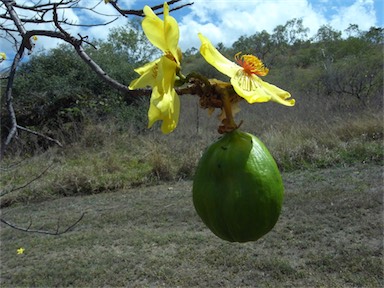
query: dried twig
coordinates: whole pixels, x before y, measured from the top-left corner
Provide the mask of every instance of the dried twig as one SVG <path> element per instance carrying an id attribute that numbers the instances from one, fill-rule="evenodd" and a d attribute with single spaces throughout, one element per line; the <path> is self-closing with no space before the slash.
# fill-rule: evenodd
<path id="1" fill-rule="evenodd" d="M 109 3 L 122 15 L 126 17 L 128 15 L 134 15 L 143 17 L 144 15 L 143 10 L 124 9 L 120 8 L 116 0 L 109 1 Z M 170 12 L 173 11 L 181 9 L 187 6 L 193 5 L 193 2 L 189 3 L 187 3 L 170 9 Z M 151 7 L 152 10 L 155 11 L 163 8 L 163 4 L 159 4 L 161 5 L 156 5 Z M 174 0 L 170 1 L 167 1 L 168 5 L 171 5 L 181 1 L 182 0 Z M 157 16 L 163 14 L 163 11 L 159 11 L 161 12 L 156 12 Z"/>
<path id="2" fill-rule="evenodd" d="M 38 132 L 25 127 L 23 127 L 19 125 L 17 125 L 18 130 L 19 129 L 35 135 L 46 139 L 50 141 L 55 143 L 56 144 L 60 147 L 64 147 L 63 146 L 60 141 L 59 141 L 48 136 Z"/>
<path id="3" fill-rule="evenodd" d="M 32 224 L 31 220 L 28 226 L 29 227 L 22 227 L 15 224 L 2 218 L 0 218 L 0 222 L 12 228 L 20 231 L 32 233 L 36 233 L 50 235 L 61 235 L 68 232 L 69 231 L 74 227 L 82 220 L 85 215 L 84 211 L 79 218 L 72 224 L 66 228 L 64 230 L 60 231 L 60 225 L 59 221 L 55 231 L 42 230 L 36 229 L 31 229 Z"/>
<path id="4" fill-rule="evenodd" d="M 28 181 L 22 185 L 9 189 L 10 190 L 6 189 L 0 191 L 0 197 L 1 197 L 12 192 L 22 189 L 26 187 L 35 181 L 41 178 L 53 165 L 54 164 L 50 164 L 50 165 L 43 170 L 43 171 L 33 178 Z"/>

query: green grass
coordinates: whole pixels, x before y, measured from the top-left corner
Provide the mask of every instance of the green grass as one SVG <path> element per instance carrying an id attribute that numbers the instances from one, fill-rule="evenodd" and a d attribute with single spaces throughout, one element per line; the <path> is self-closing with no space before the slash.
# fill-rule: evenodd
<path id="1" fill-rule="evenodd" d="M 218 123 L 216 117 L 201 113 L 195 127 L 187 120 L 197 115 L 184 114 L 178 129 L 169 135 L 162 135 L 156 127 L 140 135 L 128 129 L 121 131 L 121 127 L 112 122 L 86 125 L 79 142 L 68 144 L 64 149 L 51 148 L 45 152 L 14 165 L 18 161 L 15 157 L 7 159 L 2 163 L 2 170 L 0 181 L 4 193 L 31 181 L 49 166 L 48 171 L 37 181 L 33 181 L 30 185 L 1 197 L 1 206 L 5 207 L 17 202 L 29 202 L 45 200 L 65 196 L 94 194 L 128 188 L 142 185 L 146 186 L 168 181 L 184 179 L 192 179 L 198 160 L 205 148 L 219 137 L 216 131 Z M 323 168 L 358 163 L 367 163 L 382 164 L 384 159 L 383 138 L 383 120 L 381 114 L 370 113 L 348 118 L 325 120 L 316 124 L 299 122 L 288 125 L 279 121 L 263 127 L 257 126 L 258 118 L 248 119 L 240 129 L 254 134 L 264 142 L 276 160 L 281 171 L 293 171 L 297 169 Z M 249 115 L 246 109 L 244 116 Z M 195 112 L 189 108 L 189 113 Z"/>
<path id="2" fill-rule="evenodd" d="M 275 228 L 267 235 L 255 242 L 240 244 L 222 241 L 209 231 L 195 213 L 192 202 L 190 181 L 181 181 L 146 187 L 125 188 L 114 192 L 63 198 L 39 203 L 21 204 L 2 209 L 2 217 L 19 225 L 28 226 L 31 220 L 33 229 L 55 230 L 59 221 L 61 230 L 72 223 L 85 211 L 85 218 L 69 232 L 60 236 L 54 236 L 26 233 L 1 225 L 1 287 L 53 287 L 57 286 L 90 287 L 152 287 L 156 286 L 175 287 L 218 287 L 380 287 L 384 286 L 383 271 L 383 241 L 382 166 L 373 164 L 356 164 L 348 167 L 300 170 L 283 173 L 286 192 L 282 214 Z M 24 254 L 17 256 L 16 251 L 20 246 L 25 248 Z"/>

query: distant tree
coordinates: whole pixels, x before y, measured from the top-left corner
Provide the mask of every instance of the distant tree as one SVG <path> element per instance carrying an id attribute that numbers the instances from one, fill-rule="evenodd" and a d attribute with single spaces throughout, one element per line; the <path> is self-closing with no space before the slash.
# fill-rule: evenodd
<path id="1" fill-rule="evenodd" d="M 279 25 L 274 28 L 272 36 L 272 40 L 276 46 L 280 48 L 281 49 L 286 48 L 288 45 L 288 40 L 287 33 L 285 25 Z"/>
<path id="2" fill-rule="evenodd" d="M 225 45 L 221 42 L 219 42 L 216 46 L 217 50 L 223 53 L 226 49 Z"/>
<path id="3" fill-rule="evenodd" d="M 294 18 L 294 19 L 287 21 L 286 24 L 282 25 L 278 25 L 273 31 L 274 32 L 273 37 L 272 36 L 274 42 L 278 45 L 292 45 L 307 40 L 307 33 L 309 32 L 309 28 L 305 28 L 303 25 L 303 20 L 301 19 Z"/>
<path id="4" fill-rule="evenodd" d="M 273 47 L 273 43 L 271 37 L 271 35 L 266 31 L 264 30 L 259 33 L 255 33 L 255 49 L 256 55 L 260 57 L 262 59 L 266 59 L 267 55 L 272 52 L 271 51 Z"/>
<path id="5" fill-rule="evenodd" d="M 369 55 L 368 53 L 364 55 L 346 57 L 333 65 L 329 78 L 329 82 L 332 86 L 333 92 L 339 95 L 346 95 L 357 99 L 363 106 L 367 106 L 370 102 L 371 98 L 379 91 L 382 90 L 383 69 L 382 57 L 379 55 Z"/>
<path id="6" fill-rule="evenodd" d="M 325 25 L 324 25 L 319 28 L 314 38 L 315 41 L 320 42 L 333 42 L 338 41 L 342 39 L 342 35 L 341 31 L 337 31 L 332 28 L 329 24 Z"/>
<path id="7" fill-rule="evenodd" d="M 374 44 L 379 44 L 383 45 L 384 43 L 384 28 L 380 27 L 371 27 L 367 32 L 363 33 L 362 37 L 367 41 Z"/>
<path id="8" fill-rule="evenodd" d="M 242 36 L 236 41 L 232 44 L 232 49 L 236 51 L 246 53 L 253 54 L 257 56 L 262 59 L 266 59 L 267 54 L 270 53 L 273 47 L 271 36 L 267 31 L 263 30 L 263 31 L 255 33 L 254 35 L 248 37 Z"/>
<path id="9" fill-rule="evenodd" d="M 119 55 L 126 58 L 124 59 L 116 59 L 117 62 L 123 60 L 128 63 L 140 66 L 151 59 L 157 58 L 160 53 L 158 49 L 151 45 L 143 32 L 139 21 L 133 20 L 128 22 L 126 26 L 115 27 L 111 29 L 107 39 L 107 41 L 99 40 L 95 43 L 95 46 L 99 47 L 98 50 L 103 50 L 103 58 L 108 56 L 108 53 L 113 53 L 113 56 Z M 93 50 L 96 56 L 97 51 Z M 107 57 L 109 58 L 113 58 L 115 57 Z"/>
<path id="10" fill-rule="evenodd" d="M 195 55 L 198 53 L 198 49 L 196 47 L 192 47 L 190 48 L 189 48 L 183 53 L 185 57 L 187 57 Z"/>
<path id="11" fill-rule="evenodd" d="M 252 53 L 252 52 L 254 49 L 255 43 L 253 37 L 253 36 L 248 37 L 244 35 L 243 35 L 239 37 L 239 39 L 232 44 L 232 48 L 236 51 L 238 51 L 246 54 L 248 53 Z"/>
<path id="12" fill-rule="evenodd" d="M 347 29 L 345 29 L 346 34 L 347 32 L 348 37 L 354 37 L 356 38 L 360 36 L 361 32 L 359 29 L 359 26 L 356 24 L 350 24 Z"/>

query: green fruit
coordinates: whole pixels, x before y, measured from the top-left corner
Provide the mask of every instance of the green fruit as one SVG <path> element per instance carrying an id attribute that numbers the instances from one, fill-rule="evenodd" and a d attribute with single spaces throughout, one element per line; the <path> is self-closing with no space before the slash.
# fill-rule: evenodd
<path id="1" fill-rule="evenodd" d="M 193 202 L 197 213 L 209 229 L 220 238 L 232 242 L 240 242 L 255 241 L 270 231 L 277 222 L 282 206 L 284 190 L 281 175 L 273 158 L 262 142 L 251 134 L 235 130 L 225 135 L 207 148 L 199 162 L 193 182 Z"/>

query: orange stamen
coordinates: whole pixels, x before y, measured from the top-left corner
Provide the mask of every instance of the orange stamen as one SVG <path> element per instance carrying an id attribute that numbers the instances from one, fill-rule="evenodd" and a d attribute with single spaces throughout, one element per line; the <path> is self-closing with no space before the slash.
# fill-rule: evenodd
<path id="1" fill-rule="evenodd" d="M 260 59 L 253 55 L 244 55 L 240 56 L 241 52 L 240 52 L 235 55 L 235 57 L 236 63 L 242 67 L 247 74 L 252 75 L 250 74 L 255 74 L 259 76 L 265 76 L 268 74 L 269 70 L 270 69 L 266 68 Z"/>

